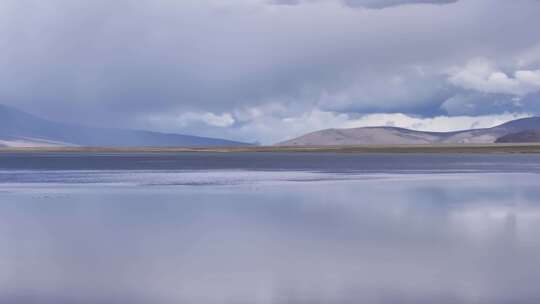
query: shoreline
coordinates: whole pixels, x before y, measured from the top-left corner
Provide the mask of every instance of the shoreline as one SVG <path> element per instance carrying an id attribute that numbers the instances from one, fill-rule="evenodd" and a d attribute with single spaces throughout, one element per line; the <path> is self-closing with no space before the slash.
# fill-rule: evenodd
<path id="1" fill-rule="evenodd" d="M 361 153 L 473 153 L 496 153 L 500 154 L 523 153 L 540 153 L 540 143 L 499 143 L 495 144 L 455 144 L 447 145 L 443 144 L 439 145 L 366 145 L 344 146 L 259 146 L 237 147 L 0 147 L 0 153 L 116 153 L 120 154 L 141 153 L 247 153 Z"/>

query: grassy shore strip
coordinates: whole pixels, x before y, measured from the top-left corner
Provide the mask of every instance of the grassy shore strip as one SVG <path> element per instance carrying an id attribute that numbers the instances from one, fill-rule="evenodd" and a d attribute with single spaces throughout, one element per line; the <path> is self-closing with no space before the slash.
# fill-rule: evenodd
<path id="1" fill-rule="evenodd" d="M 125 148 L 113 147 L 38 147 L 26 148 L 0 147 L 0 153 L 108 153 L 177 153 L 200 152 L 228 153 L 241 152 L 308 152 L 312 153 L 316 152 L 321 153 L 540 153 L 540 143 L 527 143 L 525 144 L 513 143 L 511 144 L 468 144 L 438 145 L 367 145 L 345 146 L 264 146 L 238 147 L 132 147 Z"/>

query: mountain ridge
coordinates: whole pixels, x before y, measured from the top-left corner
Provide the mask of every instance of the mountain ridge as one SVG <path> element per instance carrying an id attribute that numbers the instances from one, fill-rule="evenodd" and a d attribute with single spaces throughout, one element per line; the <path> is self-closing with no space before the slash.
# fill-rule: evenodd
<path id="1" fill-rule="evenodd" d="M 274 144 L 277 146 L 328 146 L 351 145 L 378 145 L 407 144 L 477 144 L 496 143 L 498 139 L 508 134 L 520 132 L 528 130 L 540 130 L 540 117 L 530 117 L 513 120 L 494 127 L 488 128 L 468 129 L 456 131 L 444 132 L 420 131 L 397 127 L 382 126 L 378 127 L 364 127 L 345 129 L 328 129 L 311 132 L 296 138 Z"/>
<path id="2" fill-rule="evenodd" d="M 225 146 L 241 146 L 252 145 L 247 143 L 223 139 L 180 134 L 155 132 L 155 131 L 121 129 L 96 127 L 51 121 L 5 105 L 0 105 L 0 146 L 9 147 L 74 146 L 89 146 L 134 147 L 138 146 L 147 147 L 193 147 L 214 146 L 218 147 Z"/>

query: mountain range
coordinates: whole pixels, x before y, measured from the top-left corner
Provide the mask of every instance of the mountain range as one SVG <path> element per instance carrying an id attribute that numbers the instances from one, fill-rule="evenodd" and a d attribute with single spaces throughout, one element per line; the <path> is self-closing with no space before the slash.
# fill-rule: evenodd
<path id="1" fill-rule="evenodd" d="M 465 130 L 450 132 L 426 132 L 394 127 L 366 127 L 346 129 L 328 129 L 314 132 L 286 141 L 275 144 L 278 146 L 328 146 L 351 145 L 384 145 L 401 144 L 405 145 L 412 144 L 481 144 L 501 142 L 524 142 L 540 141 L 537 132 L 540 132 L 540 117 L 531 117 L 511 121 L 491 128 Z"/>
<path id="2" fill-rule="evenodd" d="M 231 146 L 245 146 L 250 144 L 222 139 L 176 134 L 172 134 L 138 130 L 93 127 L 55 122 L 44 119 L 5 105 L 0 105 L 0 147 L 27 147 L 50 146 L 80 146 L 135 147 L 187 147 L 210 146 L 214 147 Z"/>
<path id="3" fill-rule="evenodd" d="M 138 130 L 93 127 L 50 121 L 8 106 L 0 105 L 0 147 L 39 147 L 72 146 L 95 147 L 218 147 L 247 146 L 252 144 L 224 139 Z M 394 127 L 366 127 L 346 129 L 329 129 L 313 132 L 288 141 L 277 143 L 276 146 L 329 146 L 352 145 L 390 145 L 399 144 L 403 145 L 422 144 L 475 144 L 525 142 L 540 142 L 540 117 L 531 117 L 511 121 L 491 128 L 465 130 L 450 132 L 426 132 Z"/>

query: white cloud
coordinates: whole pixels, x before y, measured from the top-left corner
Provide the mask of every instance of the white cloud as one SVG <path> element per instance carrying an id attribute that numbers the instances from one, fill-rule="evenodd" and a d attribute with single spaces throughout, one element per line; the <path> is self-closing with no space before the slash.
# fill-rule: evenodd
<path id="1" fill-rule="evenodd" d="M 367 115 L 355 120 L 351 120 L 346 123 L 344 127 L 359 127 L 379 125 L 380 126 L 392 126 L 405 128 L 414 130 L 425 131 L 443 132 L 454 131 L 465 129 L 486 128 L 492 127 L 506 122 L 512 120 L 531 116 L 532 115 L 521 113 L 507 113 L 494 115 L 474 116 L 438 116 L 430 118 L 424 118 L 414 117 L 399 113 L 392 114 L 375 114 Z"/>
<path id="2" fill-rule="evenodd" d="M 223 128 L 231 126 L 236 122 L 231 113 L 224 113 L 220 115 L 215 114 L 210 112 L 187 112 L 176 116 L 157 115 L 146 117 L 145 116 L 145 120 L 152 125 L 165 126 L 180 128 L 186 127 L 190 125 L 202 123 L 209 126 Z"/>
<path id="3" fill-rule="evenodd" d="M 189 124 L 195 122 L 202 122 L 210 126 L 221 127 L 228 127 L 234 124 L 235 120 L 230 113 L 224 113 L 220 115 L 217 115 L 213 113 L 208 112 L 204 113 L 199 113 L 187 112 L 189 113 L 182 114 L 178 119 L 179 124 L 184 125 Z"/>
<path id="4" fill-rule="evenodd" d="M 475 59 L 466 64 L 464 67 L 454 68 L 450 71 L 450 75 L 449 79 L 450 83 L 463 88 L 487 93 L 506 94 L 521 96 L 540 91 L 540 70 L 517 70 L 510 76 L 496 67 L 493 63 L 485 59 Z"/>

